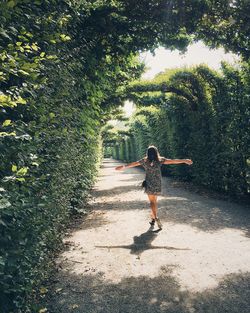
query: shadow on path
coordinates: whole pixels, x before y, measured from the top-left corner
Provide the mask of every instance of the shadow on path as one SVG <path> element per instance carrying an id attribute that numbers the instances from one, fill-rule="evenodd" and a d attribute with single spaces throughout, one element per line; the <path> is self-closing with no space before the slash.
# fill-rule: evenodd
<path id="1" fill-rule="evenodd" d="M 162 183 L 163 195 L 159 199 L 158 203 L 160 216 L 164 222 L 168 222 L 186 224 L 199 229 L 210 232 L 228 228 L 233 228 L 244 231 L 246 237 L 249 237 L 250 233 L 249 229 L 250 211 L 247 206 L 241 205 L 228 201 L 216 199 L 188 191 L 183 188 L 176 186 L 173 180 L 163 176 Z M 127 175 L 128 178 L 118 181 L 114 186 L 107 189 L 98 189 L 94 190 L 94 196 L 101 201 L 97 204 L 102 208 L 105 204 L 107 210 L 134 210 L 142 208 L 149 208 L 147 197 L 139 185 L 144 176 L 143 171 L 137 168 L 133 168 L 116 174 Z M 102 199 L 99 197 L 107 197 L 107 201 L 102 205 Z"/>
<path id="2" fill-rule="evenodd" d="M 119 195 L 121 198 L 122 200 L 122 195 L 123 193 L 134 192 L 141 189 L 135 182 L 134 184 L 123 186 L 118 186 L 111 189 L 98 190 L 94 190 L 93 194 L 95 198 L 104 197 L 110 197 L 114 195 Z"/>
<path id="3" fill-rule="evenodd" d="M 61 273 L 59 280 L 47 296 L 47 304 L 48 312 L 53 313 L 67 313 L 71 312 L 78 313 L 149 313 L 194 313 L 198 312 L 203 313 L 249 313 L 250 297 L 250 273 L 232 274 L 225 277 L 216 288 L 194 293 L 181 290 L 180 286 L 173 276 L 171 267 L 163 267 L 160 275 L 152 278 L 144 276 L 123 278 L 118 284 L 104 279 L 102 273 L 82 275 L 78 275 L 67 272 Z"/>
<path id="4" fill-rule="evenodd" d="M 153 231 L 152 232 L 151 228 L 146 232 L 141 234 L 141 235 L 133 237 L 133 243 L 129 245 L 106 246 L 104 245 L 100 246 L 96 246 L 94 247 L 101 248 L 114 249 L 119 248 L 126 249 L 130 250 L 130 253 L 133 254 L 138 255 L 138 256 L 147 250 L 157 249 L 176 250 L 189 250 L 191 249 L 181 248 L 177 248 L 166 246 L 153 246 L 152 244 L 153 240 L 157 237 L 157 232 L 158 234 L 161 230 L 160 229 Z"/>
<path id="5" fill-rule="evenodd" d="M 83 222 L 82 226 L 72 239 L 75 244 L 72 250 L 62 256 L 60 266 L 52 278 L 44 304 L 49 313 L 179 313 L 249 313 L 250 303 L 250 276 L 248 262 L 248 239 L 234 230 L 247 231 L 249 224 L 249 211 L 242 206 L 227 202 L 204 197 L 187 191 L 182 188 L 175 188 L 164 179 L 164 196 L 159 199 L 159 213 L 163 223 L 172 223 L 169 228 L 164 228 L 160 235 L 150 229 L 138 235 L 138 224 L 142 232 L 147 221 L 143 215 L 150 211 L 141 211 L 148 207 L 147 197 L 135 190 L 133 185 L 128 185 L 134 178 L 138 179 L 139 170 L 134 169 L 135 177 L 133 173 L 126 177 L 127 173 L 115 173 L 110 170 L 112 164 L 120 164 L 111 160 L 104 163 L 104 170 L 108 166 L 105 177 L 95 192 L 97 202 L 92 205 L 93 210 Z M 229 232 L 215 233 L 226 228 L 232 228 Z M 188 244 L 190 249 L 173 247 Z M 190 252 L 175 253 L 175 250 L 190 250 Z M 197 229 L 214 234 L 197 232 Z M 145 258 L 139 256 L 146 251 Z M 111 254 L 106 249 L 114 249 Z M 126 223 L 133 220 L 130 226 Z M 86 242 L 92 243 L 86 246 Z M 152 244 L 158 241 L 157 245 Z"/>

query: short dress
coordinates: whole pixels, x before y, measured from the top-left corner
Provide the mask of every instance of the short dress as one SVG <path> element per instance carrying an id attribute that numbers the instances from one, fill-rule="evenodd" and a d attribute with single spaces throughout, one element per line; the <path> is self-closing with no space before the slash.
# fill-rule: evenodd
<path id="1" fill-rule="evenodd" d="M 148 194 L 159 195 L 161 192 L 161 166 L 167 158 L 161 157 L 159 161 L 155 161 L 151 162 L 146 158 L 144 158 L 138 161 L 144 168 L 146 172 L 146 176 L 145 181 L 146 179 L 146 185 L 145 192 Z"/>

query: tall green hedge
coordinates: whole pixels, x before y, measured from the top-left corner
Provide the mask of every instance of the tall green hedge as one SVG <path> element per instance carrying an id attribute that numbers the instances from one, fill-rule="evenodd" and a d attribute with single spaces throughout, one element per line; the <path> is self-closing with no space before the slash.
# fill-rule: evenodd
<path id="1" fill-rule="evenodd" d="M 129 97 L 139 101 L 139 107 L 130 121 L 130 138 L 123 139 L 130 146 L 129 157 L 123 158 L 124 153 L 116 152 L 123 161 L 134 161 L 142 157 L 145 153 L 148 145 L 153 144 L 157 146 L 161 154 L 169 158 L 192 158 L 194 163 L 192 167 L 182 166 L 165 166 L 164 171 L 181 179 L 191 181 L 209 188 L 235 195 L 249 194 L 249 127 L 248 123 L 249 117 L 249 66 L 246 62 L 239 69 L 222 63 L 222 73 L 213 71 L 203 65 L 192 69 L 176 70 L 165 74 L 161 74 L 152 81 L 140 82 L 129 87 L 128 92 Z M 161 104 L 147 107 L 142 105 L 145 93 L 145 105 L 148 105 L 149 94 L 150 90 L 162 92 L 169 91 L 165 96 L 165 101 L 161 100 Z M 161 93 L 158 98 L 163 99 Z M 116 148 L 123 147 L 117 144 Z"/>
<path id="2" fill-rule="evenodd" d="M 57 249 L 60 243 L 64 227 L 73 213 L 82 211 L 96 176 L 101 157 L 101 128 L 116 111 L 115 107 L 120 103 L 120 96 L 123 86 L 140 74 L 142 69 L 134 54 L 111 50 L 100 49 L 99 29 L 93 29 L 92 22 L 96 23 L 94 6 L 84 6 L 80 9 L 77 4 L 61 1 L 6 1 L 1 3 L 0 20 L 0 58 L 1 62 L 0 75 L 0 107 L 1 111 L 0 120 L 0 302 L 0 311 L 5 313 L 14 312 L 35 312 L 39 309 L 32 304 L 33 297 L 46 276 L 51 253 Z M 104 45 L 109 44 L 103 35 Z M 86 21 L 84 33 L 83 22 Z M 93 19 L 87 20 L 93 14 Z"/>

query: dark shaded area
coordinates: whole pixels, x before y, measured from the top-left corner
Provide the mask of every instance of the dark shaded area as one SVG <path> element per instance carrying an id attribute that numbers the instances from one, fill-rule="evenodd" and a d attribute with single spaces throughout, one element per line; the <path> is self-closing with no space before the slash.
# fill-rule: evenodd
<path id="1" fill-rule="evenodd" d="M 232 228 L 244 231 L 246 236 L 249 235 L 250 219 L 250 210 L 243 206 L 234 203 L 221 200 L 213 199 L 191 193 L 178 188 L 167 187 L 167 196 L 171 199 L 160 199 L 158 204 L 161 209 L 163 221 L 168 221 L 187 224 L 202 230 L 205 231 L 215 231 L 227 228 Z"/>
<path id="2" fill-rule="evenodd" d="M 78 230 L 84 230 L 93 228 L 95 229 L 104 225 L 108 225 L 110 222 L 110 221 L 106 219 L 104 214 L 101 213 L 99 214 L 95 212 L 90 213 L 92 214 L 92 217 L 88 217 L 88 218 L 83 220 L 81 226 L 80 224 Z M 93 217 L 94 214 L 94 219 Z"/>
<path id="3" fill-rule="evenodd" d="M 100 211 L 93 211 L 91 206 L 90 205 L 86 208 L 88 209 L 88 214 L 77 214 L 73 216 L 71 222 L 69 226 L 68 231 L 74 231 L 83 230 L 101 227 L 101 226 L 110 224 L 110 221 L 105 217 L 105 213 Z"/>
<path id="4" fill-rule="evenodd" d="M 102 272 L 92 275 L 87 275 L 79 276 L 66 272 L 60 273 L 57 282 L 48 293 L 46 306 L 50 313 L 64 313 L 69 312 L 82 313 L 86 312 L 93 313 L 163 313 L 190 313 L 194 312 L 203 313 L 249 313 L 250 301 L 250 273 L 234 274 L 226 276 L 215 289 L 210 289 L 200 293 L 194 293 L 186 291 L 182 291 L 179 284 L 172 275 L 171 267 L 163 267 L 159 276 L 151 278 L 145 276 L 124 278 L 121 282 L 117 283 L 107 282 L 104 278 Z"/>
<path id="5" fill-rule="evenodd" d="M 246 313 L 250 311 L 250 273 L 233 274 L 227 275 L 220 283 L 216 289 L 208 290 L 202 293 L 197 294 L 194 300 L 194 306 L 197 312 L 216 313 L 222 313 L 226 312 L 231 313 Z"/>
<path id="6" fill-rule="evenodd" d="M 138 190 L 141 189 L 139 185 L 137 187 L 136 182 L 134 185 L 124 186 L 115 187 L 110 189 L 102 190 L 94 190 L 93 194 L 96 198 L 103 197 L 109 197 L 114 195 L 118 195 L 132 191 Z"/>

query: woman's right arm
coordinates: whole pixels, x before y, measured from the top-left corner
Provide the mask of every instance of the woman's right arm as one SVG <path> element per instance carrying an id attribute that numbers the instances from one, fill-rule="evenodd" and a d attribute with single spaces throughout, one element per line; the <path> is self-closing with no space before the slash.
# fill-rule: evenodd
<path id="1" fill-rule="evenodd" d="M 135 167 L 141 165 L 139 161 L 135 161 L 137 162 L 133 162 L 126 165 L 117 166 L 115 169 L 116 170 L 125 170 L 123 169 Z"/>

